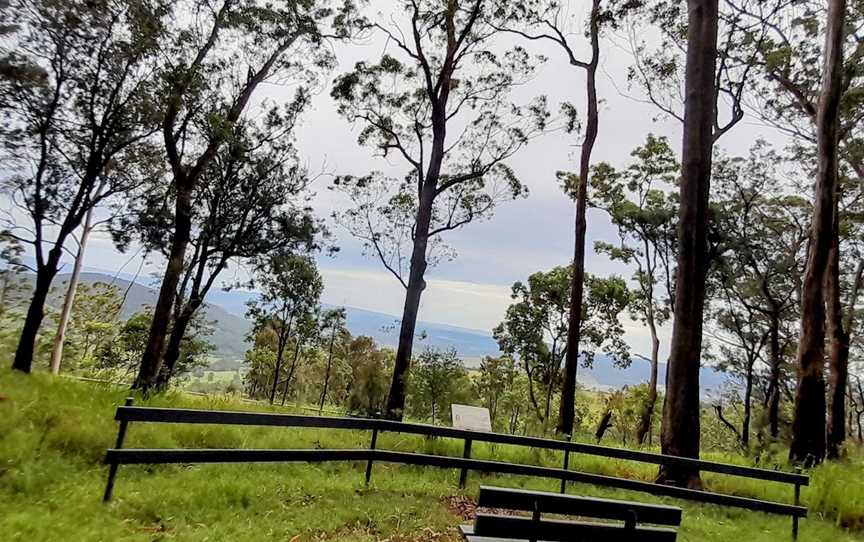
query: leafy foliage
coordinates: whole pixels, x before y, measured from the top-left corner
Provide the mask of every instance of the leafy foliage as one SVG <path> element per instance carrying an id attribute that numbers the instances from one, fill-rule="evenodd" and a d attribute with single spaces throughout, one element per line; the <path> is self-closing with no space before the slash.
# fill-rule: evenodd
<path id="1" fill-rule="evenodd" d="M 468 402 L 471 398 L 471 384 L 464 366 L 454 350 L 445 351 L 427 349 L 415 360 L 408 387 L 409 414 L 421 419 L 428 419 L 434 424 L 452 424 L 450 405 Z"/>

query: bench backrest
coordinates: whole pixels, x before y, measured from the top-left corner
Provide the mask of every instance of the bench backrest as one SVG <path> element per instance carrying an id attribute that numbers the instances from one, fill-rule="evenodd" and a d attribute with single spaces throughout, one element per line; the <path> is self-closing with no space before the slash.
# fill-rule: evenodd
<path id="1" fill-rule="evenodd" d="M 681 508 L 633 502 L 565 495 L 553 493 L 481 486 L 478 507 L 511 511 L 530 512 L 532 517 L 478 513 L 473 532 L 475 536 L 511 539 L 555 541 L 590 540 L 638 540 L 642 542 L 672 542 L 677 538 L 674 529 L 647 527 L 643 524 L 652 524 L 678 528 L 681 521 Z M 624 523 L 586 522 L 544 519 L 541 514 L 550 514 L 607 520 L 618 520 Z"/>

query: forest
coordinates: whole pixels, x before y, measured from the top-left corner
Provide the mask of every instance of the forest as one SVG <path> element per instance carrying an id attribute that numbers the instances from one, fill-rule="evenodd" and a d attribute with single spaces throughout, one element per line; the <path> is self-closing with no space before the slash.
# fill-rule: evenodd
<path id="1" fill-rule="evenodd" d="M 668 455 L 697 458 L 707 450 L 723 450 L 754 466 L 808 468 L 851 461 L 864 445 L 864 326 L 858 313 L 864 261 L 864 4 L 842 0 L 523 0 L 285 0 L 0 0 L 0 361 L 14 373 L 106 381 L 156 401 L 185 389 L 190 379 L 207 373 L 212 360 L 214 325 L 204 314 L 211 294 L 226 290 L 256 292 L 244 311 L 250 324 L 242 370 L 215 391 L 266 405 L 287 405 L 315 411 L 450 425 L 451 403 L 486 406 L 495 431 L 654 449 Z M 501 352 L 468 369 L 456 350 L 427 346 L 417 324 L 437 266 L 460 259 L 447 239 L 466 236 L 527 197 L 530 173 L 511 164 L 549 139 L 567 140 L 572 167 L 546 180 L 568 204 L 570 230 L 532 232 L 538 244 L 561 237 L 569 248 L 556 266 L 536 270 L 511 285 L 509 305 L 491 332 Z M 393 347 L 349 331 L 344 308 L 325 305 L 322 266 L 347 242 L 399 285 L 402 306 Z M 622 128 L 605 123 L 606 61 L 627 62 L 625 87 L 651 115 L 675 123 L 676 139 L 647 130 L 629 154 L 600 160 L 597 139 Z M 90 243 L 107 237 L 117 252 L 160 262 L 155 302 L 130 315 L 123 312 L 128 291 L 108 282 L 80 282 Z M 303 156 L 305 125 L 322 93 L 376 169 L 319 170 Z M 648 380 L 622 389 L 589 390 L 578 384 L 579 371 L 601 360 L 621 369 L 640 363 L 650 367 Z M 536 83 L 550 54 L 565 60 L 579 86 L 544 88 Z M 670 464 L 652 473 L 658 482 L 701 490 L 700 472 Z M 700 385 L 701 368 L 721 370 L 728 384 L 709 396 Z M 755 124 L 781 138 L 744 140 L 746 153 L 729 153 L 723 143 L 747 138 Z M 387 44 L 361 60 L 340 58 L 341 52 L 368 42 Z M 649 350 L 634 348 L 626 333 L 635 325 L 648 337 Z M 315 201 L 323 190 L 345 204 L 323 210 Z"/>

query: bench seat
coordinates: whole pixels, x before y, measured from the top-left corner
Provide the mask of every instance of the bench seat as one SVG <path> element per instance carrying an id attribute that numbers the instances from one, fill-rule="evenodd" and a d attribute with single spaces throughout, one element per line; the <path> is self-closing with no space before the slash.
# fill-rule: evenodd
<path id="1" fill-rule="evenodd" d="M 518 512 L 532 512 L 532 516 L 477 513 L 474 525 L 462 525 L 460 529 L 463 537 L 467 542 L 496 542 L 513 541 L 536 542 L 575 542 L 580 541 L 601 542 L 605 541 L 676 542 L 677 532 L 673 527 L 679 527 L 681 519 L 681 510 L 677 507 L 531 491 L 481 486 L 478 507 Z M 542 518 L 543 513 L 582 518 L 600 519 L 605 521 L 589 521 Z M 664 526 L 644 526 L 645 522 Z"/>

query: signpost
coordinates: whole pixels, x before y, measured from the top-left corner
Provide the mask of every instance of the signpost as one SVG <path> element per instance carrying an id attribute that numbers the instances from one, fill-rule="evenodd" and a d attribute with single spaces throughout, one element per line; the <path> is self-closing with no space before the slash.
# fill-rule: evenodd
<path id="1" fill-rule="evenodd" d="M 486 408 L 455 404 L 451 404 L 451 410 L 453 426 L 455 428 L 481 432 L 491 432 L 492 430 L 489 410 Z M 463 458 L 470 458 L 472 439 L 466 438 L 464 443 Z M 460 473 L 460 477 L 459 484 L 460 488 L 464 488 L 467 481 L 467 468 L 463 468 Z"/>
<path id="2" fill-rule="evenodd" d="M 451 409 L 453 424 L 454 428 L 469 430 L 473 431 L 490 432 L 492 431 L 490 416 L 489 410 L 487 408 L 456 404 L 452 404 Z"/>

